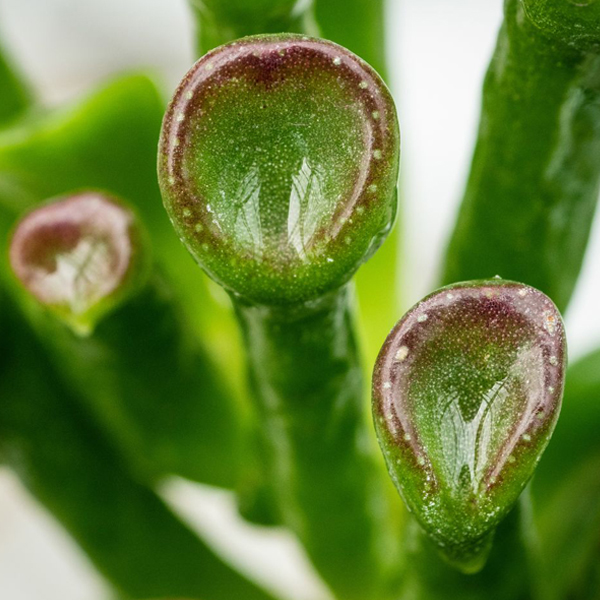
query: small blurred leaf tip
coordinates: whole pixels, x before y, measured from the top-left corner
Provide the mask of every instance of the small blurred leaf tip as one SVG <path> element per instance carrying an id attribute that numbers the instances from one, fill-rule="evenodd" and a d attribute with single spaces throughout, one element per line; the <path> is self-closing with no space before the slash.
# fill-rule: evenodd
<path id="1" fill-rule="evenodd" d="M 75 194 L 55 199 L 27 214 L 16 226 L 10 244 L 10 263 L 14 273 L 26 291 L 55 314 L 80 335 L 88 335 L 99 320 L 137 289 L 145 279 L 147 267 L 147 251 L 145 247 L 145 236 L 135 215 L 121 200 L 98 191 L 84 191 Z"/>

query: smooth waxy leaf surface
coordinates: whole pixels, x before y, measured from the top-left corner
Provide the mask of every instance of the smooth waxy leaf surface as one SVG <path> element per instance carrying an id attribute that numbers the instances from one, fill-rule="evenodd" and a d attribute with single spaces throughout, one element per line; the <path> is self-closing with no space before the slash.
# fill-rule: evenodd
<path id="1" fill-rule="evenodd" d="M 142 235 L 133 213 L 118 201 L 96 192 L 85 192 L 58 200 L 32 211 L 18 225 L 11 241 L 10 260 L 13 271 L 24 286 L 38 301 L 52 309 L 79 333 L 89 333 L 96 321 L 138 284 L 145 265 L 141 251 Z"/>
<path id="2" fill-rule="evenodd" d="M 565 337 L 561 318 L 550 299 L 531 287 L 499 280 L 460 284 L 441 289 L 425 299 L 408 312 L 388 337 L 376 364 L 373 386 L 373 405 L 376 429 L 392 478 L 410 510 L 449 560 L 465 571 L 475 571 L 483 566 L 494 528 L 512 507 L 529 479 L 552 433 L 560 408 L 566 359 Z"/>
<path id="3" fill-rule="evenodd" d="M 251 37 L 222 47 L 202 58 L 184 78 L 170 105 L 163 124 L 159 161 L 159 177 L 165 205 L 178 233 L 200 265 L 229 290 L 254 302 L 281 303 L 309 300 L 343 284 L 382 241 L 392 223 L 396 208 L 395 192 L 399 155 L 399 135 L 395 109 L 389 92 L 377 74 L 354 54 L 332 43 L 291 35 Z"/>

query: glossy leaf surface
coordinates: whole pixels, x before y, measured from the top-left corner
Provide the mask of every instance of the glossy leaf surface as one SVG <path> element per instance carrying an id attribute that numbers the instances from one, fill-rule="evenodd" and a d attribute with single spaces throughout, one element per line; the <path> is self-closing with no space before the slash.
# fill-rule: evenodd
<path id="1" fill-rule="evenodd" d="M 373 382 L 374 414 L 377 432 L 392 478 L 411 511 L 450 561 L 466 571 L 477 571 L 483 566 L 494 528 L 510 510 L 529 479 L 553 430 L 560 407 L 566 358 L 565 339 L 561 318 L 552 302 L 539 291 L 524 285 L 494 280 L 454 285 L 437 291 L 411 309 L 390 334 L 377 361 Z"/>
<path id="2" fill-rule="evenodd" d="M 195 258 L 216 281 L 248 300 L 264 303 L 300 302 L 312 299 L 345 283 L 363 261 L 379 246 L 392 223 L 395 212 L 395 191 L 399 153 L 399 133 L 394 106 L 389 92 L 377 74 L 356 56 L 334 44 L 294 35 L 253 37 L 221 47 L 197 62 L 178 88 L 164 120 L 159 161 L 159 176 L 165 205 L 177 231 Z"/>

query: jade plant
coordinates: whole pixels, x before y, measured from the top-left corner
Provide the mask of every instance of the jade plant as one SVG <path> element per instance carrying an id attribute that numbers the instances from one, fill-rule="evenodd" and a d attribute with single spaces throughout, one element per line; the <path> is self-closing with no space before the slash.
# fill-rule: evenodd
<path id="1" fill-rule="evenodd" d="M 600 1 L 506 0 L 504 22 L 484 87 L 481 123 L 467 188 L 442 264 L 439 287 L 409 310 L 397 302 L 399 213 L 400 115 L 386 83 L 383 0 L 193 0 L 190 6 L 198 57 L 165 106 L 157 86 L 145 75 L 126 75 L 93 91 L 73 106 L 44 108 L 7 57 L 0 57 L 0 232 L 5 248 L 0 276 L 0 458 L 79 544 L 118 597 L 137 600 L 266 600 L 278 597 L 221 557 L 217 548 L 187 527 L 161 499 L 161 482 L 173 475 L 226 490 L 237 502 L 240 518 L 256 527 L 286 529 L 297 538 L 326 590 L 337 600 L 594 600 L 600 596 L 600 355 L 596 351 L 568 368 L 564 317 L 583 261 L 600 187 Z"/>

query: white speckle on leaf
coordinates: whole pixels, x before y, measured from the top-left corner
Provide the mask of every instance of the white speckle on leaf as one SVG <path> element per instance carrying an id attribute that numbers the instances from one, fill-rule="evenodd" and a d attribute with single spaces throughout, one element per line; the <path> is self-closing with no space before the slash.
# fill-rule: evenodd
<path id="1" fill-rule="evenodd" d="M 407 357 L 409 353 L 409 350 L 407 346 L 401 346 L 396 353 L 395 357 L 396 361 L 401 362 L 403 362 Z"/>

